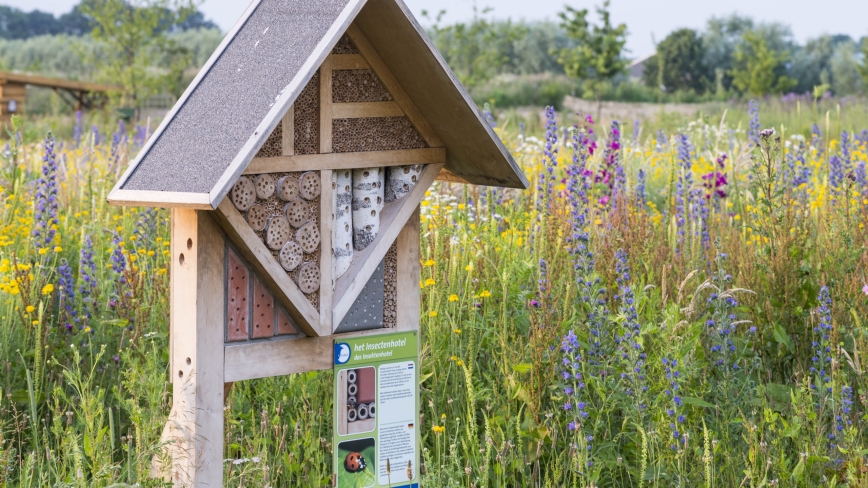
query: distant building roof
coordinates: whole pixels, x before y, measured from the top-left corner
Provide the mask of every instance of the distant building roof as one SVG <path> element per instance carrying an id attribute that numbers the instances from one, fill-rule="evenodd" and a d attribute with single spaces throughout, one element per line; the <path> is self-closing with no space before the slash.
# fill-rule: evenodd
<path id="1" fill-rule="evenodd" d="M 641 79 L 647 62 L 652 57 L 656 56 L 656 51 L 651 53 L 632 60 L 628 66 L 629 75 L 631 79 Z"/>

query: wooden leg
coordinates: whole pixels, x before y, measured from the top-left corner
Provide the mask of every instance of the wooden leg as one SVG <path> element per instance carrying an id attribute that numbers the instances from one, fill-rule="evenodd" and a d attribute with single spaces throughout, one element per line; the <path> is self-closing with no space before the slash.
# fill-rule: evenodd
<path id="1" fill-rule="evenodd" d="M 419 330 L 420 326 L 421 300 L 421 294 L 419 285 L 421 277 L 420 248 L 420 208 L 418 206 L 399 234 L 397 240 L 397 328 L 399 332 Z"/>
<path id="2" fill-rule="evenodd" d="M 224 239 L 216 224 L 206 212 L 184 209 L 172 209 L 172 286 L 171 309 L 174 336 L 171 342 L 173 397 L 173 409 L 163 434 L 167 443 L 166 448 L 171 459 L 171 469 L 163 470 L 161 475 L 169 474 L 176 487 L 222 487 L 223 464 L 224 342 Z"/>

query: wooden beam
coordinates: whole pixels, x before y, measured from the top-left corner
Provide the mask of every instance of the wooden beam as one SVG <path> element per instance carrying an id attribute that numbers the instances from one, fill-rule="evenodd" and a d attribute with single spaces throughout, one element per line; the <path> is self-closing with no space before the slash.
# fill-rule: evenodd
<path id="1" fill-rule="evenodd" d="M 333 324 L 340 324 L 395 240 L 424 197 L 443 165 L 439 164 L 426 165 L 418 181 L 409 194 L 396 202 L 386 204 L 380 214 L 380 230 L 372 243 L 362 251 L 355 252 L 351 266 L 343 276 L 337 280 L 335 288 L 336 303 L 334 309 L 334 315 Z"/>
<path id="2" fill-rule="evenodd" d="M 18 74 L 5 72 L 0 72 L 0 83 L 16 83 L 51 88 L 56 88 L 69 90 L 95 92 L 123 91 L 121 87 L 110 85 L 76 81 L 58 78 L 51 78 L 47 77 Z"/>
<path id="3" fill-rule="evenodd" d="M 291 105 L 287 112 L 284 116 L 282 122 L 282 156 L 292 156 L 295 154 L 294 149 L 294 141 L 295 137 L 294 128 L 294 105 Z"/>
<path id="4" fill-rule="evenodd" d="M 345 103 L 336 103 L 332 105 L 332 119 L 358 118 L 389 117 L 394 117 L 403 116 L 404 114 L 400 107 L 394 102 L 367 102 Z"/>
<path id="5" fill-rule="evenodd" d="M 456 175 L 447 169 L 443 168 L 438 175 L 437 180 L 442 181 L 453 183 L 467 184 L 471 184 L 466 180 Z"/>
<path id="6" fill-rule="evenodd" d="M 430 147 L 440 147 L 444 145 L 433 129 L 415 105 L 397 80 L 359 28 L 353 23 L 347 28 L 347 33 L 355 44 L 361 54 L 393 97 L 394 101 L 399 105 L 411 123 Z"/>
<path id="7" fill-rule="evenodd" d="M 370 69 L 370 67 L 361 55 L 357 54 L 333 54 L 329 56 L 330 63 L 333 70 L 349 70 Z"/>
<path id="8" fill-rule="evenodd" d="M 173 325 L 172 355 L 173 409 L 164 433 L 175 441 L 166 446 L 172 460 L 171 468 L 163 470 L 162 475 L 170 474 L 172 480 L 180 486 L 222 486 L 223 456 L 224 356 L 221 351 L 224 341 L 225 298 L 223 289 L 224 269 L 224 244 L 223 235 L 208 213 L 187 209 L 173 209 L 171 219 L 172 232 L 171 247 L 171 312 Z"/>
<path id="9" fill-rule="evenodd" d="M 253 174 L 274 173 L 329 169 L 336 170 L 391 166 L 396 166 L 445 163 L 446 155 L 445 147 L 435 148 L 409 149 L 403 150 L 321 154 L 263 158 L 254 158 L 243 174 L 249 175 Z"/>
<path id="10" fill-rule="evenodd" d="M 320 132 L 319 136 L 320 140 L 320 154 L 332 153 L 332 117 L 333 83 L 333 76 L 331 64 L 328 57 L 320 67 Z"/>
<path id="11" fill-rule="evenodd" d="M 133 206 L 156 207 L 167 208 L 165 207 L 205 210 L 213 210 L 208 193 L 190 193 L 134 190 L 125 190 L 117 187 L 109 193 L 107 200 L 110 205 L 117 206 Z"/>
<path id="12" fill-rule="evenodd" d="M 215 216 L 227 234 L 238 247 L 241 254 L 253 267 L 265 284 L 275 292 L 275 296 L 306 335 L 311 336 L 319 336 L 319 313 L 308 300 L 245 220 L 229 200 L 225 199 L 219 206 Z"/>
<path id="13" fill-rule="evenodd" d="M 334 364 L 334 341 L 335 337 L 348 338 L 382 334 L 390 329 L 376 329 L 365 331 L 342 334 L 335 336 L 318 337 L 275 339 L 264 341 L 224 345 L 224 380 L 231 382 L 278 376 L 314 371 L 332 369 Z"/>
<path id="14" fill-rule="evenodd" d="M 417 206 L 415 210 L 397 237 L 397 312 L 396 323 L 399 332 L 420 330 L 421 294 L 419 284 L 421 280 L 420 219 L 421 207 Z"/>
<path id="15" fill-rule="evenodd" d="M 319 336 L 326 336 L 332 334 L 332 316 L 334 287 L 333 250 L 333 226 L 335 217 L 333 205 L 332 170 L 321 170 L 320 223 L 320 233 L 321 237 L 320 248 L 320 261 L 321 283 L 319 293 L 320 313 Z"/>

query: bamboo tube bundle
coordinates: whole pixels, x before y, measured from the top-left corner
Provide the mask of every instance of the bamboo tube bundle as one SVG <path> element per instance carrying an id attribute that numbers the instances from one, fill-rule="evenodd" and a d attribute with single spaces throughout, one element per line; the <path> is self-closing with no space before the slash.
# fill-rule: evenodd
<path id="1" fill-rule="evenodd" d="M 353 172 L 349 170 L 341 170 L 333 172 L 333 207 L 334 211 L 333 240 L 333 255 L 334 279 L 340 278 L 349 268 L 353 258 L 353 219 L 352 206 L 353 194 L 352 190 L 353 180 Z"/>
<path id="2" fill-rule="evenodd" d="M 356 251 L 362 251 L 373 241 L 378 233 L 380 224 L 380 211 L 383 205 L 385 172 L 383 168 L 366 168 L 353 170 L 352 218 L 353 226 L 353 246 Z"/>
<path id="3" fill-rule="evenodd" d="M 388 168 L 388 175 L 386 179 L 385 192 L 385 202 L 391 202 L 399 200 L 408 194 L 416 184 L 421 173 L 423 165 L 410 165 L 408 166 L 401 166 Z"/>

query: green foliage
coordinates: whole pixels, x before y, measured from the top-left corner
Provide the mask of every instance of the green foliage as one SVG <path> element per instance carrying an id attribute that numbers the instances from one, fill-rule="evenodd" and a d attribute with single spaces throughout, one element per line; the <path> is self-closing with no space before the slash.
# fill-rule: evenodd
<path id="1" fill-rule="evenodd" d="M 559 61 L 564 67 L 565 72 L 569 77 L 586 82 L 597 99 L 603 83 L 611 81 L 626 68 L 628 61 L 624 56 L 627 29 L 626 24 L 612 25 L 609 9 L 610 1 L 605 0 L 602 6 L 596 9 L 600 19 L 600 25 L 592 25 L 587 21 L 588 9 L 578 10 L 567 5 L 565 11 L 558 14 L 562 21 L 561 25 L 566 31 L 568 36 L 576 41 L 577 45 L 573 48 L 560 49 Z"/>
<path id="2" fill-rule="evenodd" d="M 737 46 L 733 56 L 734 62 L 733 68 L 730 72 L 733 79 L 733 85 L 742 92 L 750 95 L 761 96 L 772 93 L 781 93 L 786 92 L 795 86 L 797 82 L 784 74 L 785 64 L 789 57 L 788 53 L 774 51 L 760 34 L 754 31 L 748 31 L 742 37 L 743 42 Z"/>
<path id="3" fill-rule="evenodd" d="M 136 107 L 138 101 L 168 85 L 168 89 L 178 91 L 179 76 L 192 60 L 188 49 L 179 46 L 165 35 L 165 26 L 181 22 L 195 10 L 192 0 L 141 0 L 131 3 L 121 0 L 85 0 L 81 6 L 82 12 L 91 17 L 95 25 L 91 35 L 103 48 L 103 55 L 97 65 L 99 69 L 96 77 L 123 87 L 122 106 Z M 163 73 L 155 73 L 153 68 L 155 52 L 160 52 L 166 61 Z"/>
<path id="4" fill-rule="evenodd" d="M 648 87 L 662 88 L 666 91 L 691 90 L 698 93 L 704 92 L 711 84 L 709 71 L 705 63 L 706 55 L 706 49 L 698 33 L 691 29 L 680 29 L 670 34 L 657 45 L 656 55 L 647 60 L 643 76 L 643 80 Z"/>
<path id="5" fill-rule="evenodd" d="M 862 59 L 858 66 L 859 73 L 862 78 L 864 84 L 868 87 L 868 37 L 862 38 L 861 47 L 861 51 Z"/>

